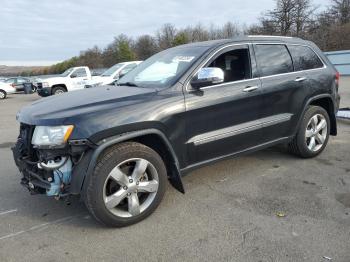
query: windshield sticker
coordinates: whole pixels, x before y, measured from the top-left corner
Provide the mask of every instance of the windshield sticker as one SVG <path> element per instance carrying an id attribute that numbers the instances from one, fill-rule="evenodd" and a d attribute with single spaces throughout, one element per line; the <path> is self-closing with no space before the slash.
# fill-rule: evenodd
<path id="1" fill-rule="evenodd" d="M 175 57 L 174 57 L 172 61 L 175 62 L 191 62 L 194 58 L 194 56 L 177 56 Z"/>

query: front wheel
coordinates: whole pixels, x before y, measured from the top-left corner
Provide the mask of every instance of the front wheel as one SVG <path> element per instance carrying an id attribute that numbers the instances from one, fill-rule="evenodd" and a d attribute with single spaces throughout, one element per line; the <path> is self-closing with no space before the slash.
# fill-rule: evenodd
<path id="1" fill-rule="evenodd" d="M 7 93 L 5 91 L 1 90 L 0 91 L 0 99 L 5 99 L 7 97 Z"/>
<path id="2" fill-rule="evenodd" d="M 126 226 L 136 223 L 144 219 L 154 211 L 162 200 L 167 184 L 167 177 L 166 168 L 160 156 L 152 149 L 144 145 L 133 142 L 126 142 L 112 147 L 102 154 L 96 166 L 88 185 L 85 200 L 87 208 L 96 219 L 107 226 L 119 227 Z"/>
<path id="3" fill-rule="evenodd" d="M 64 94 L 62 93 L 66 92 L 65 88 L 60 86 L 56 87 L 55 86 L 52 90 L 52 94 L 55 95 Z"/>
<path id="4" fill-rule="evenodd" d="M 290 151 L 295 154 L 299 156 L 304 158 L 308 158 L 316 156 L 322 152 L 326 146 L 329 138 L 330 128 L 330 121 L 329 116 L 327 112 L 324 108 L 317 106 L 310 106 L 306 111 L 303 118 L 302 122 L 296 135 L 289 145 Z"/>

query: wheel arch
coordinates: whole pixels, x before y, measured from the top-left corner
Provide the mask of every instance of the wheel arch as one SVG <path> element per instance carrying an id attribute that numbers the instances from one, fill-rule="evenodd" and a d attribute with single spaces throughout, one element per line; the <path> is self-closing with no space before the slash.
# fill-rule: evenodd
<path id="1" fill-rule="evenodd" d="M 308 106 L 319 106 L 325 109 L 327 112 L 329 116 L 331 124 L 330 129 L 330 135 L 336 136 L 337 134 L 336 111 L 335 113 L 335 104 L 331 96 L 329 95 L 325 95 L 321 96 L 318 96 L 310 100 Z"/>
<path id="2" fill-rule="evenodd" d="M 179 163 L 176 155 L 169 141 L 164 134 L 160 131 L 156 129 L 145 129 L 147 130 L 136 131 L 130 132 L 115 136 L 106 138 L 100 141 L 97 146 L 93 151 L 91 155 L 90 160 L 86 172 L 81 179 L 77 179 L 81 184 L 81 193 L 84 194 L 86 185 L 87 185 L 86 181 L 90 178 L 100 156 L 109 148 L 119 143 L 130 141 L 138 142 L 147 146 L 151 148 L 157 152 L 162 158 L 166 166 L 170 183 L 179 191 L 183 193 L 185 192 L 181 178 Z"/>
<path id="3" fill-rule="evenodd" d="M 56 84 L 52 86 L 52 90 L 54 90 L 54 88 L 59 87 L 60 87 L 64 88 L 67 93 L 68 90 L 65 84 Z"/>
<path id="4" fill-rule="evenodd" d="M 322 94 L 309 98 L 305 104 L 301 114 L 300 114 L 298 122 L 297 127 L 295 130 L 295 134 L 296 133 L 300 126 L 304 115 L 306 111 L 309 106 L 319 106 L 325 109 L 327 112 L 329 116 L 331 124 L 330 129 L 330 135 L 336 136 L 337 134 L 337 128 L 335 107 L 336 103 L 334 101 L 333 97 L 329 94 Z"/>

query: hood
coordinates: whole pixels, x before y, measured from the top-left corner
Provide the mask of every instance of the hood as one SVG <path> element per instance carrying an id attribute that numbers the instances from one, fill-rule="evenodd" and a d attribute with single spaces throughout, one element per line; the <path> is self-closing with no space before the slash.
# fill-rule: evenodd
<path id="1" fill-rule="evenodd" d="M 43 98 L 35 102 L 28 106 L 23 107 L 17 115 L 17 120 L 20 122 L 32 125 L 51 125 L 74 124 L 74 117 L 80 117 L 87 114 L 95 114 L 101 111 L 109 111 L 118 108 L 136 104 L 148 100 L 156 93 L 155 89 L 124 86 L 104 86 L 102 87 L 79 90 L 66 93 L 59 95 Z"/>
<path id="2" fill-rule="evenodd" d="M 40 79 L 41 81 L 39 82 L 48 82 L 49 84 L 50 85 L 59 84 L 64 82 L 65 77 L 57 76 L 56 77 L 52 77 L 41 79 Z"/>
<path id="3" fill-rule="evenodd" d="M 106 85 L 110 84 L 115 80 L 110 76 L 94 76 L 90 82 L 90 84 L 95 85 L 93 84 L 98 85 Z"/>

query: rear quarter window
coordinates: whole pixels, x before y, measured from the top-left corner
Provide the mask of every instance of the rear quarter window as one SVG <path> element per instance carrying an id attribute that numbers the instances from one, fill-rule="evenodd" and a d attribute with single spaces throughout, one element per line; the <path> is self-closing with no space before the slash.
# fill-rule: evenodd
<path id="1" fill-rule="evenodd" d="M 314 51 L 310 48 L 306 46 L 290 45 L 288 48 L 292 56 L 294 65 L 295 71 L 307 70 L 312 69 L 322 68 L 324 65 L 323 63 Z"/>
<path id="2" fill-rule="evenodd" d="M 293 65 L 291 57 L 285 45 L 273 44 L 257 44 L 255 47 L 255 51 L 257 62 L 261 72 L 261 76 L 267 76 L 285 73 L 293 72 Z"/>

